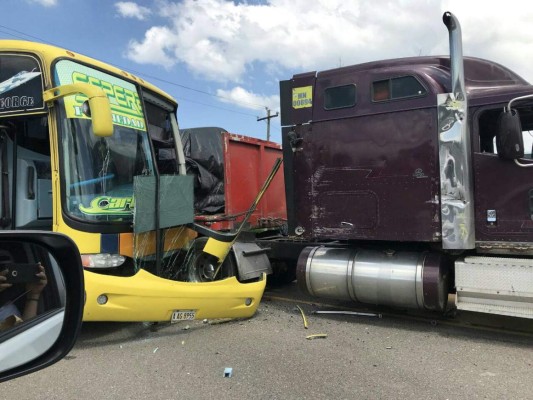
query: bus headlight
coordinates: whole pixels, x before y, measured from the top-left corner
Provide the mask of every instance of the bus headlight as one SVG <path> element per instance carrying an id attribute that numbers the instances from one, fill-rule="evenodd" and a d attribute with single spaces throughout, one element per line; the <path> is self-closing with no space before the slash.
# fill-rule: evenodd
<path id="1" fill-rule="evenodd" d="M 101 254 L 82 254 L 82 264 L 84 268 L 115 268 L 120 266 L 125 263 L 126 257 L 118 254 L 99 253 Z"/>

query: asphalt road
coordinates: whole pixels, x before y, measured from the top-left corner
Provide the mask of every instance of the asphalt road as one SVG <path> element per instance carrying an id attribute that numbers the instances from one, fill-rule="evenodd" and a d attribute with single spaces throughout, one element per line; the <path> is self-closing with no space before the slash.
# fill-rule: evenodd
<path id="1" fill-rule="evenodd" d="M 173 325 L 165 324 L 154 327 L 138 323 L 85 323 L 79 340 L 67 358 L 44 370 L 0 385 L 0 399 L 407 399 L 533 399 L 533 336 L 532 332 L 519 334 L 442 322 L 432 323 L 426 319 L 383 314 L 384 318 L 312 314 L 316 310 L 325 307 L 286 289 L 268 292 L 255 315 L 252 319 L 237 321 L 182 322 Z M 308 329 L 304 328 L 303 318 L 295 305 L 299 305 L 307 316 Z M 327 334 L 327 338 L 305 339 L 310 334 Z M 232 377 L 224 377 L 225 368 L 232 368 Z M 521 324 L 528 329 L 531 323 Z"/>

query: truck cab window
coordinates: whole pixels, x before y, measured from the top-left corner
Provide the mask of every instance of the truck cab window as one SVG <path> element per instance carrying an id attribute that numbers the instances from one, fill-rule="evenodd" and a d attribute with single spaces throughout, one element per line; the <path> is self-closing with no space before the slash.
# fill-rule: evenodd
<path id="1" fill-rule="evenodd" d="M 356 103 L 356 86 L 352 84 L 347 85 L 332 87 L 325 89 L 324 98 L 324 107 L 326 110 L 330 110 L 342 108 L 353 107 Z"/>
<path id="2" fill-rule="evenodd" d="M 416 77 L 412 76 L 406 76 L 402 77 L 376 81 L 372 85 L 372 100 L 376 102 L 415 97 L 424 96 L 427 92 L 424 86 L 420 83 Z"/>

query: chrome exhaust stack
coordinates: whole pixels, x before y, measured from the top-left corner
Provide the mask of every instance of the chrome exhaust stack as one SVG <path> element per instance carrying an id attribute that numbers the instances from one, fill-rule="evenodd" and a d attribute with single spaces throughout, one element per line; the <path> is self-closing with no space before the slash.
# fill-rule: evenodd
<path id="1" fill-rule="evenodd" d="M 461 29 L 459 22 L 451 12 L 444 12 L 443 21 L 449 32 L 451 80 L 451 93 L 437 94 L 438 111 L 440 182 L 441 228 L 442 245 L 444 249 L 466 250 L 475 248 L 474 198 L 473 189 L 471 143 L 468 115 L 468 106 L 465 82 Z"/>
<path id="2" fill-rule="evenodd" d="M 460 25 L 458 20 L 451 12 L 445 12 L 443 15 L 443 21 L 448 30 L 449 34 L 450 61 L 451 67 L 451 83 L 452 93 L 459 94 L 457 93 L 465 94 L 464 68 L 462 42 L 462 34 Z M 457 100 L 463 100 L 462 98 Z"/>

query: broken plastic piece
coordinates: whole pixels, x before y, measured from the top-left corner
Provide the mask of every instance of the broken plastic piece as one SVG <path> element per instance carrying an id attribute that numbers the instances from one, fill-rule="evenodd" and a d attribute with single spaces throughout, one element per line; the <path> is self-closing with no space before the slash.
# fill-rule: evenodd
<path id="1" fill-rule="evenodd" d="M 224 369 L 224 377 L 227 378 L 232 377 L 232 368 L 227 367 L 227 368 Z"/>
<path id="2" fill-rule="evenodd" d="M 317 339 L 323 339 L 327 338 L 328 335 L 326 334 L 314 334 L 306 336 L 306 339 L 310 340 Z"/>
<path id="3" fill-rule="evenodd" d="M 308 329 L 308 326 L 307 319 L 304 312 L 301 307 L 297 305 L 296 307 L 298 308 L 302 316 L 303 321 L 304 325 L 304 328 L 307 329 Z"/>

